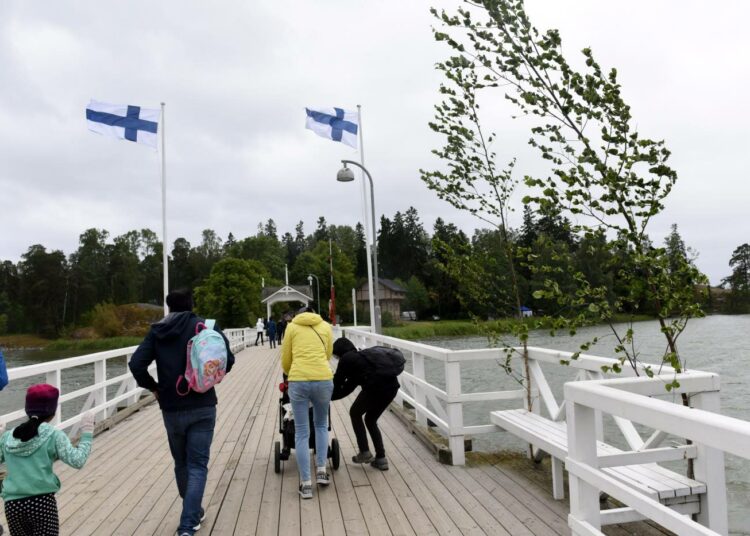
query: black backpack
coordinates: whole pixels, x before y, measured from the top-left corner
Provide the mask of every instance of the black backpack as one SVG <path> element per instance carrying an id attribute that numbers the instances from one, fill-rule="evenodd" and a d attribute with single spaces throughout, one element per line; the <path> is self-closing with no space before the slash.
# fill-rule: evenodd
<path id="1" fill-rule="evenodd" d="M 366 383 L 371 384 L 394 379 L 404 371 L 405 359 L 400 350 L 397 349 L 378 346 L 362 349 L 359 353 L 364 359 L 367 364 Z"/>

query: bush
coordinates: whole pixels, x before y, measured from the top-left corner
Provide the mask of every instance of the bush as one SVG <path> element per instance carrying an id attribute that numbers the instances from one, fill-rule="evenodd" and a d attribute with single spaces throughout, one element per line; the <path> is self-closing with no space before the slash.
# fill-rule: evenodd
<path id="1" fill-rule="evenodd" d="M 6 314 L 0 314 L 0 335 L 3 335 L 7 333 L 8 329 L 8 315 Z"/>
<path id="2" fill-rule="evenodd" d="M 391 327 L 396 326 L 396 322 L 393 315 L 390 311 L 382 311 L 381 315 L 381 319 L 382 327 Z"/>
<path id="3" fill-rule="evenodd" d="M 99 337 L 113 337 L 121 335 L 125 329 L 122 320 L 118 317 L 116 306 L 110 303 L 102 303 L 95 306 L 92 312 L 92 326 Z"/>

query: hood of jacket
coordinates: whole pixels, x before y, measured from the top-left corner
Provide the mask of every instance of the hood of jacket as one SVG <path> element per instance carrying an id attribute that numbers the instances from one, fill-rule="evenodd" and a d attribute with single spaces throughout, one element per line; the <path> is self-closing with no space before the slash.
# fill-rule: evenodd
<path id="1" fill-rule="evenodd" d="M 8 436 L 5 445 L 6 451 L 20 457 L 26 457 L 32 455 L 41 447 L 46 444 L 47 440 L 54 434 L 55 430 L 51 425 L 44 423 L 39 427 L 37 436 L 25 442 L 13 437 L 12 431 L 8 432 Z"/>
<path id="2" fill-rule="evenodd" d="M 292 323 L 303 326 L 315 326 L 323 322 L 323 320 L 320 315 L 314 313 L 307 312 L 296 315 L 292 321 Z"/>
<path id="3" fill-rule="evenodd" d="M 170 313 L 160 321 L 151 325 L 155 338 L 163 340 L 179 337 L 189 325 L 196 317 L 195 313 L 188 311 L 183 312 Z"/>

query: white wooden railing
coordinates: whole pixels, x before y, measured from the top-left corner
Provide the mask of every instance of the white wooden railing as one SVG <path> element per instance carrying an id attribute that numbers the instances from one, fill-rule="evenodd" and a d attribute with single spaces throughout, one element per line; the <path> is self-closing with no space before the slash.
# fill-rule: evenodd
<path id="1" fill-rule="evenodd" d="M 690 408 L 653 397 L 662 393 L 661 381 L 671 381 L 675 376 L 660 378 L 627 378 L 568 383 L 564 386 L 568 417 L 569 455 L 565 462 L 569 475 L 571 509 L 569 523 L 574 535 L 601 535 L 602 516 L 620 516 L 625 520 L 650 519 L 681 536 L 728 534 L 724 457 L 724 452 L 750 459 L 750 422 L 719 414 L 719 376 L 708 373 L 693 373 L 679 376 L 679 393 L 690 393 Z M 701 495 L 701 505 L 695 521 L 626 486 L 601 470 L 614 462 L 596 454 L 596 412 L 604 412 L 654 429 L 663 434 L 672 434 L 692 441 L 695 478 L 706 484 L 707 492 Z M 637 449 L 633 452 L 625 453 L 613 465 L 625 465 L 667 460 L 662 457 L 667 449 Z M 612 511 L 600 512 L 598 502 L 599 492 L 605 492 L 628 506 Z"/>
<path id="2" fill-rule="evenodd" d="M 576 535 L 600 534 L 599 492 L 603 491 L 624 503 L 626 507 L 607 512 L 609 523 L 651 519 L 680 535 L 726 535 L 728 530 L 724 458 L 723 451 L 750 458 L 750 423 L 720 415 L 718 375 L 696 371 L 678 374 L 668 366 L 650 366 L 661 374 L 651 378 L 623 366 L 622 374 L 605 377 L 601 368 L 618 362 L 614 359 L 585 355 L 571 361 L 572 353 L 540 348 L 528 347 L 532 411 L 545 414 L 554 421 L 567 421 L 570 456 L 565 462 L 570 474 L 571 504 L 570 525 Z M 518 401 L 518 407 L 527 407 L 525 388 L 509 390 L 464 393 L 461 386 L 461 366 L 466 363 L 491 360 L 504 363 L 506 355 L 502 349 L 450 350 L 371 333 L 362 329 L 346 328 L 340 331 L 359 347 L 382 345 L 398 348 L 411 359 L 411 371 L 405 371 L 399 378 L 402 384 L 399 400 L 408 402 L 414 408 L 417 421 L 425 425 L 428 419 L 447 436 L 454 464 L 464 464 L 464 436 L 496 432 L 499 428 L 489 423 L 471 426 L 464 425 L 464 404 L 482 401 Z M 689 459 L 694 458 L 695 478 L 706 484 L 708 492 L 700 496 L 701 504 L 697 522 L 613 479 L 600 469 L 608 467 Z M 596 442 L 604 439 L 603 414 L 611 415 L 628 449 L 621 454 L 597 456 Z M 554 365 L 561 371 L 568 370 L 575 374 L 574 380 L 564 384 L 564 399 L 558 403 L 542 370 L 541 364 Z M 425 363 L 428 359 L 442 364 L 445 377 L 444 389 L 428 382 L 425 376 Z M 691 440 L 693 444 L 680 447 L 659 448 L 669 434 Z M 651 398 L 666 395 L 665 385 L 679 379 L 680 388 L 671 390 L 671 401 Z M 654 430 L 647 438 L 642 437 L 634 423 Z M 681 393 L 689 393 L 691 408 L 681 406 Z M 518 348 L 514 358 L 513 370 L 522 370 Z M 498 384 L 506 372 L 497 367 Z"/>
<path id="3" fill-rule="evenodd" d="M 415 408 L 416 420 L 423 425 L 430 421 L 447 436 L 452 455 L 453 464 L 465 464 L 464 445 L 465 436 L 498 432 L 497 426 L 491 423 L 488 412 L 485 423 L 467 426 L 463 423 L 464 404 L 485 401 L 517 401 L 519 407 L 528 405 L 526 390 L 521 384 L 516 389 L 481 392 L 463 392 L 461 382 L 462 375 L 461 366 L 466 363 L 486 361 L 505 363 L 506 357 L 505 350 L 498 348 L 467 350 L 450 350 L 372 333 L 360 329 L 344 328 L 342 333 L 360 347 L 383 345 L 399 348 L 406 356 L 411 358 L 412 370 L 404 372 L 399 378 L 402 384 L 398 402 L 406 401 Z M 529 373 L 531 377 L 531 410 L 540 413 L 545 412 L 550 419 L 564 422 L 566 415 L 564 401 L 558 402 L 542 370 L 542 364 L 555 366 L 561 371 L 573 374 L 572 381 L 596 380 L 604 378 L 601 366 L 610 366 L 619 362 L 613 359 L 582 354 L 575 360 L 571 360 L 572 353 L 534 347 L 528 347 Z M 615 422 L 624 439 L 631 448 L 641 448 L 645 442 L 631 423 L 625 419 L 616 418 Z M 428 359 L 442 364 L 444 371 L 444 388 L 429 383 L 425 375 L 425 364 Z M 519 347 L 513 357 L 513 369 L 522 371 Z M 508 376 L 500 366 L 494 371 L 499 385 Z M 599 424 L 597 428 L 598 439 L 602 440 L 601 414 L 598 414 Z M 623 368 L 622 376 L 635 376 L 632 370 Z M 665 436 L 651 438 L 651 443 L 663 440 Z M 560 364 L 561 360 L 570 360 L 570 365 L 564 366 Z M 662 367 L 662 373 L 673 372 L 669 367 Z M 528 386 L 528 380 L 524 377 L 524 384 Z"/>
<path id="4" fill-rule="evenodd" d="M 60 389 L 60 397 L 57 411 L 52 423 L 60 429 L 70 430 L 70 436 L 76 436 L 82 415 L 89 411 L 95 411 L 97 423 L 111 416 L 120 408 L 136 404 L 145 390 L 137 386 L 130 372 L 126 366 L 137 346 L 124 348 L 8 369 L 9 381 L 13 383 L 23 379 L 28 383 L 47 383 Z M 72 369 L 92 365 L 93 369 L 89 384 L 68 392 L 64 390 L 63 375 L 70 373 Z M 233 352 L 238 352 L 250 344 L 251 328 L 246 328 L 224 330 Z M 63 420 L 62 415 L 62 405 L 74 401 L 79 401 L 85 397 L 80 410 Z M 25 413 L 22 404 L 20 408 L 0 416 L 0 421 L 7 423 L 25 418 Z M 111 371 L 114 360 L 121 360 L 120 367 L 124 372 L 108 379 L 108 367 Z M 109 390 L 116 385 L 114 396 L 109 397 Z M 155 374 L 156 367 L 153 363 L 148 370 Z"/>

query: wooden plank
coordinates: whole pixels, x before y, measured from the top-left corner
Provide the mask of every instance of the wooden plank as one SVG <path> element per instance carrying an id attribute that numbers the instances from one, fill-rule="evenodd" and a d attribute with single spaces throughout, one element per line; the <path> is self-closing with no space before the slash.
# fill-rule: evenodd
<path id="1" fill-rule="evenodd" d="M 249 534 L 255 533 L 258 525 L 265 485 L 272 485 L 272 481 L 279 481 L 280 477 L 273 472 L 273 451 L 269 457 L 269 444 L 273 444 L 277 430 L 277 403 L 278 393 L 275 389 L 279 374 L 277 370 L 275 375 L 271 376 L 272 394 L 264 400 L 259 401 L 257 420 L 263 418 L 264 424 L 260 432 L 254 453 L 250 452 L 246 453 L 242 463 L 251 466 L 251 469 L 235 526 L 234 533 L 239 535 L 245 532 Z M 215 526 L 214 531 L 218 533 L 221 527 Z M 273 480 L 267 482 L 267 476 Z"/>
<path id="2" fill-rule="evenodd" d="M 440 464 L 430 456 L 427 450 L 421 443 L 408 445 L 399 434 L 399 430 L 393 426 L 401 426 L 393 420 L 393 416 L 386 412 L 379 422 L 381 430 L 388 436 L 400 453 L 451 518 L 462 534 L 487 534 L 483 528 L 455 495 L 461 495 L 461 487 L 459 483 L 449 488 L 434 472 Z M 489 532 L 489 534 L 508 534 L 497 524 L 498 532 Z M 492 521 L 487 525 L 496 525 Z"/>
<path id="3" fill-rule="evenodd" d="M 252 469 L 259 443 L 266 423 L 266 412 L 260 413 L 258 409 L 258 404 L 267 400 L 275 390 L 273 383 L 275 377 L 269 368 L 258 388 L 255 400 L 249 397 L 246 405 L 249 411 L 247 420 L 243 430 L 233 450 L 228 463 L 212 496 L 210 510 L 217 512 L 215 516 L 209 516 L 209 522 L 206 527 L 219 533 L 232 533 L 236 525 L 243 499 Z"/>
<path id="4" fill-rule="evenodd" d="M 539 508 L 544 508 L 543 503 L 535 508 L 537 502 L 542 503 L 542 501 L 524 502 L 516 497 L 517 493 L 516 486 L 501 485 L 490 477 L 481 465 L 480 467 L 470 467 L 466 469 L 467 475 L 475 480 L 477 484 L 487 490 L 504 508 L 508 510 L 535 536 L 560 536 L 568 532 L 564 520 L 554 514 L 549 517 L 555 521 L 548 524 L 540 517 Z"/>
<path id="5" fill-rule="evenodd" d="M 388 528 L 392 534 L 400 536 L 411 536 L 415 534 L 411 524 L 399 501 L 385 479 L 384 472 L 372 468 L 368 465 L 361 464 L 362 473 L 368 480 Z M 350 419 L 344 419 L 340 412 L 345 404 L 337 404 L 332 411 L 332 415 L 339 440 L 347 437 L 345 461 L 356 453 L 354 446 L 356 444 L 354 432 L 351 428 Z M 375 533 L 371 523 L 367 523 L 371 533 Z M 360 490 L 356 489 L 359 498 Z M 363 506 L 363 515 L 365 510 Z M 352 401 L 351 397 L 348 402 Z"/>

